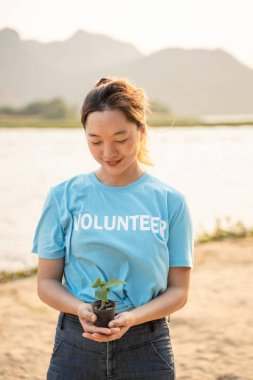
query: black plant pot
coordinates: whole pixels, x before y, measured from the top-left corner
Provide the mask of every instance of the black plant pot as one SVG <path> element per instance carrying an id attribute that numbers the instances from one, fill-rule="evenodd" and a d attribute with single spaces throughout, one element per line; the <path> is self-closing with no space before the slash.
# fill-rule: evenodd
<path id="1" fill-rule="evenodd" d="M 116 305 L 114 301 L 110 300 L 109 299 L 106 303 L 106 309 L 100 310 L 99 311 L 99 307 L 101 307 L 102 301 L 100 300 L 96 301 L 91 303 L 94 314 L 96 314 L 97 318 L 95 322 L 94 323 L 95 326 L 100 327 L 105 327 L 109 328 L 108 325 L 108 323 L 114 319 L 115 315 L 115 311 Z"/>

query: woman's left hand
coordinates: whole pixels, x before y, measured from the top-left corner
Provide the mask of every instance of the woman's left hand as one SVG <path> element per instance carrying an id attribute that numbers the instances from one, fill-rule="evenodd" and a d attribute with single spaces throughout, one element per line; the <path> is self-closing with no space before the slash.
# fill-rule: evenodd
<path id="1" fill-rule="evenodd" d="M 135 318 L 132 312 L 130 311 L 128 312 L 124 312 L 120 313 L 115 316 L 114 320 L 110 321 L 108 325 L 109 327 L 118 328 L 119 332 L 114 333 L 110 335 L 107 335 L 98 333 L 94 333 L 88 332 L 87 327 L 85 333 L 82 334 L 82 336 L 98 342 L 106 342 L 114 340 L 119 339 L 124 335 L 129 328 L 135 324 Z"/>

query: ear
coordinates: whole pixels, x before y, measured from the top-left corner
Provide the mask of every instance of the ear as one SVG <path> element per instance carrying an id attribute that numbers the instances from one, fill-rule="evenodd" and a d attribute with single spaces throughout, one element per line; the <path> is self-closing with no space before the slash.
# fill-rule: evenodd
<path id="1" fill-rule="evenodd" d="M 145 126 L 142 126 L 140 129 L 141 135 L 141 140 L 143 136 L 145 131 Z"/>

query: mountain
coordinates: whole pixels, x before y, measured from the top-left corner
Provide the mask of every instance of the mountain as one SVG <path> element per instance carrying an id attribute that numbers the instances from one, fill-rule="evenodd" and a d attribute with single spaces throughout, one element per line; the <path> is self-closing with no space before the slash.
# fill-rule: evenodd
<path id="1" fill-rule="evenodd" d="M 223 114 L 253 114 L 253 70 L 237 61 L 233 56 L 220 49 L 214 50 L 195 49 L 189 50 L 172 48 L 168 48 L 163 50 L 142 58 L 134 62 L 114 69 L 115 75 L 125 74 L 139 85 L 144 87 L 150 97 L 157 99 L 171 107 L 178 114 L 200 115 Z"/>
<path id="2" fill-rule="evenodd" d="M 1 54 L 0 67 L 0 104 L 14 105 L 19 106 L 38 98 L 44 99 L 56 96 L 63 96 L 68 100 L 75 98 L 74 94 L 76 87 L 72 85 L 72 80 L 82 73 L 83 80 L 76 85 L 81 86 L 82 81 L 90 85 L 94 82 L 94 78 L 90 78 L 89 72 L 92 70 L 100 70 L 113 64 L 120 64 L 125 62 L 126 60 L 130 62 L 143 55 L 136 48 L 129 44 L 120 42 L 106 36 L 88 33 L 83 31 L 79 31 L 66 41 L 60 42 L 42 43 L 32 40 L 21 40 L 17 32 L 9 28 L 5 28 L 0 31 L 0 50 Z"/>
<path id="3" fill-rule="evenodd" d="M 0 30 L 0 50 L 1 54 L 0 67 L 0 105 L 21 106 L 38 99 L 50 99 L 57 96 L 62 97 L 79 108 L 85 95 L 99 77 L 110 75 L 126 77 L 145 89 L 150 99 L 160 101 L 166 104 L 178 115 L 242 114 L 253 114 L 253 70 L 236 60 L 233 56 L 222 50 L 191 49 L 167 48 L 146 56 L 142 54 L 131 44 L 124 43 L 103 35 L 94 34 L 79 30 L 67 40 L 48 43 L 43 43 L 32 40 L 21 40 L 17 32 L 9 28 Z"/>

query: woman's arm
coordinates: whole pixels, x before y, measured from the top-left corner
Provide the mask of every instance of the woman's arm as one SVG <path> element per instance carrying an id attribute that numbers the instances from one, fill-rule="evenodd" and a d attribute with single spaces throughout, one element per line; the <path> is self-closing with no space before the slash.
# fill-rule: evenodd
<path id="1" fill-rule="evenodd" d="M 171 314 L 185 305 L 187 301 L 190 282 L 191 267 L 170 267 L 169 271 L 167 284 L 168 286 L 165 292 L 149 302 L 131 311 L 131 313 L 134 317 L 134 325 L 146 322 L 152 320 L 161 318 Z"/>
<path id="2" fill-rule="evenodd" d="M 107 336 L 118 332 L 119 328 L 113 328 L 113 329 L 94 326 L 92 322 L 94 322 L 96 318 L 89 303 L 83 302 L 72 295 L 63 287 L 62 282 L 64 267 L 64 258 L 58 259 L 47 259 L 39 258 L 37 281 L 37 292 L 40 299 L 45 303 L 55 309 L 62 312 L 77 315 L 82 326 L 85 332 L 94 333 L 99 333 Z M 92 319 L 94 315 L 95 319 Z"/>
<path id="3" fill-rule="evenodd" d="M 47 259 L 39 258 L 38 266 L 37 283 L 37 292 L 39 297 L 42 301 L 56 310 L 76 315 L 78 315 L 78 307 L 84 303 L 72 295 L 64 288 L 62 284 L 62 280 L 64 268 L 64 258 L 56 259 Z"/>

